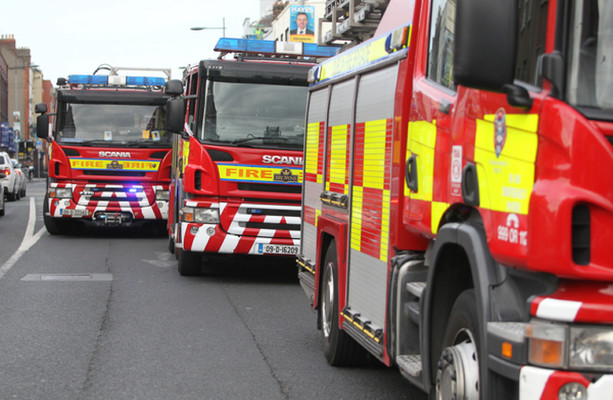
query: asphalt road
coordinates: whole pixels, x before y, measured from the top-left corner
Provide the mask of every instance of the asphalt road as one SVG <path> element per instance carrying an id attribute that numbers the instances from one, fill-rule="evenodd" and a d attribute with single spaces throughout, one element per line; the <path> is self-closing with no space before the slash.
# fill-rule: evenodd
<path id="1" fill-rule="evenodd" d="M 316 319 L 298 282 L 294 261 L 279 262 L 260 258 L 224 258 L 212 260 L 216 267 L 210 275 L 193 278 L 182 277 L 177 273 L 175 259 L 167 250 L 167 239 L 153 234 L 146 228 L 112 229 L 82 226 L 65 236 L 50 236 L 43 227 L 41 208 L 45 186 L 43 180 L 28 183 L 27 198 L 7 203 L 6 214 L 0 220 L 0 399 L 148 399 L 426 399 L 425 395 L 402 378 L 397 370 L 387 368 L 375 361 L 358 368 L 334 368 L 327 364 L 321 351 L 320 333 L 316 328 Z"/>

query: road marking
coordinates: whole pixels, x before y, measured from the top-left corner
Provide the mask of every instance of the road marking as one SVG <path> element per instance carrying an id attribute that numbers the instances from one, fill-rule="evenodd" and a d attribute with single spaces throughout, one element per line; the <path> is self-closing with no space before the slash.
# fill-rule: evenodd
<path id="1" fill-rule="evenodd" d="M 74 274 L 27 274 L 20 280 L 25 281 L 57 281 L 61 282 L 72 281 L 113 281 L 113 275 L 108 273 L 78 273 Z"/>
<path id="2" fill-rule="evenodd" d="M 142 261 L 156 266 L 162 268 L 166 268 L 171 267 L 175 264 L 174 255 L 167 252 L 155 252 L 156 259 L 142 259 Z"/>
<path id="3" fill-rule="evenodd" d="M 46 228 L 41 228 L 35 235 L 34 232 L 36 217 L 36 211 L 35 198 L 30 196 L 30 202 L 28 222 L 24 236 L 24 237 L 18 249 L 0 268 L 0 279 L 9 271 L 26 251 L 40 239 Z"/>

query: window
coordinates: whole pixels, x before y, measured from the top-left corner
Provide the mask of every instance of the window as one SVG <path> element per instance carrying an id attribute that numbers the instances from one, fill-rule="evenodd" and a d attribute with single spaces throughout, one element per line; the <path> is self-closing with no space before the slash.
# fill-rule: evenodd
<path id="1" fill-rule="evenodd" d="M 570 103 L 577 106 L 610 112 L 613 108 L 613 3 L 609 0 L 577 0 L 573 6 L 568 48 L 569 54 L 567 97 Z"/>
<path id="2" fill-rule="evenodd" d="M 187 103 L 188 113 L 188 122 L 193 132 L 196 132 L 196 127 L 195 122 L 197 119 L 197 103 L 196 98 L 190 98 Z M 198 77 L 198 73 L 192 73 L 186 81 L 187 87 L 187 95 L 195 95 L 197 91 Z"/>
<path id="3" fill-rule="evenodd" d="M 302 149 L 304 138 L 304 117 L 308 88 L 304 86 L 298 86 L 263 84 L 257 83 L 212 81 L 206 80 L 204 100 L 203 123 L 198 136 L 200 140 L 210 143 L 282 148 L 297 149 Z"/>
<path id="4" fill-rule="evenodd" d="M 455 90 L 455 85 L 453 81 L 453 63 L 455 22 L 456 0 L 433 0 L 431 7 L 430 32 L 430 38 L 428 64 L 427 74 L 428 78 L 445 87 L 450 89 Z"/>
<path id="5" fill-rule="evenodd" d="M 539 74 L 539 59 L 545 50 L 545 46 L 547 25 L 548 1 L 540 0 L 525 0 L 519 2 L 518 19 L 518 24 L 519 28 L 517 42 L 517 54 L 515 70 L 515 79 L 522 81 L 531 85 L 542 86 L 542 80 Z"/>

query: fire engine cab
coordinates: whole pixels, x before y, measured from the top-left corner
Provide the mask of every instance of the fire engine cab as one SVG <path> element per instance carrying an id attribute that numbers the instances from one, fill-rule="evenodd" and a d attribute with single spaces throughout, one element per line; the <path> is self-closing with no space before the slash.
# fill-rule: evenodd
<path id="1" fill-rule="evenodd" d="M 37 122 L 38 137 L 50 140 L 49 172 L 47 192 L 44 200 L 43 213 L 45 228 L 52 234 L 65 234 L 75 221 L 91 221 L 106 225 L 127 225 L 136 222 L 150 222 L 165 230 L 168 208 L 168 187 L 170 180 L 170 136 L 165 129 L 165 106 L 169 96 L 164 91 L 167 79 L 163 77 L 131 76 L 119 75 L 120 70 L 132 70 L 136 68 L 117 68 L 103 65 L 92 75 L 73 75 L 58 80 L 54 114 L 48 114 L 44 102 L 36 106 L 36 112 L 41 113 Z M 49 115 L 54 116 L 53 133 L 49 135 Z M 97 71 L 109 69 L 110 75 L 98 75 Z M 159 70 L 170 79 L 170 70 Z"/>
<path id="2" fill-rule="evenodd" d="M 613 2 L 599 0 L 391 0 L 373 38 L 338 54 L 310 70 L 302 204 L 303 222 L 298 264 L 300 282 L 318 314 L 324 353 L 330 365 L 356 365 L 368 352 L 386 365 L 397 367 L 404 376 L 435 399 L 541 399 L 610 399 L 613 392 L 613 256 L 609 247 L 613 232 Z M 342 2 L 328 1 L 331 7 L 340 7 Z"/>
<path id="3" fill-rule="evenodd" d="M 315 63 L 315 58 L 332 56 L 338 49 L 310 44 L 241 39 L 220 38 L 215 49 L 221 58 L 203 61 L 187 68 L 184 73 L 185 97 L 170 101 L 168 121 L 174 131 L 179 132 L 173 145 L 173 168 L 169 220 L 169 251 L 177 251 L 178 269 L 181 275 L 198 275 L 203 267 L 202 256 L 206 254 L 238 254 L 295 256 L 298 251 L 301 218 L 300 213 L 304 133 L 304 113 L 308 91 L 307 72 Z"/>

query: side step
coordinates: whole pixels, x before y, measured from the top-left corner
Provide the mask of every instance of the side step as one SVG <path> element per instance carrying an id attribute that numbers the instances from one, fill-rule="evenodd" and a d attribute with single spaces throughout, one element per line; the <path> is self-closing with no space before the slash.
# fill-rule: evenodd
<path id="1" fill-rule="evenodd" d="M 396 362 L 401 373 L 407 379 L 413 384 L 419 387 L 424 391 L 424 386 L 422 376 L 422 366 L 421 355 L 401 355 L 396 358 Z"/>

